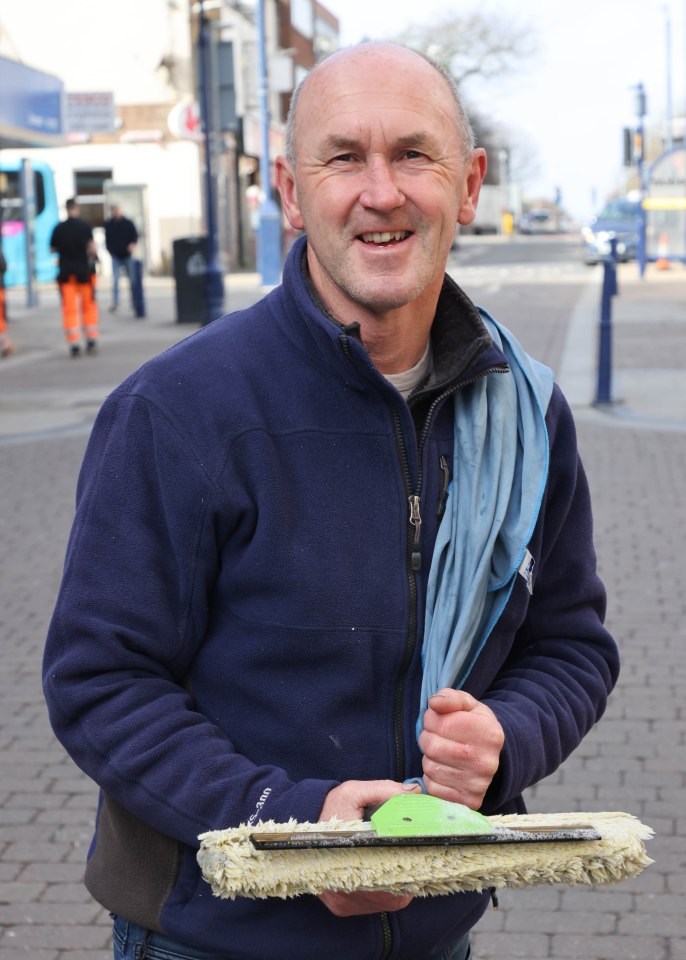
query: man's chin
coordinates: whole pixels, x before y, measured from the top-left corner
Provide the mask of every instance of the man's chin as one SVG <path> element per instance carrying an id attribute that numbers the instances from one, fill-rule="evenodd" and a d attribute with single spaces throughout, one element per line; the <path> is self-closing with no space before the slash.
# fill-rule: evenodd
<path id="1" fill-rule="evenodd" d="M 403 283 L 401 278 L 394 277 L 388 277 L 380 281 L 362 286 L 352 292 L 352 298 L 363 307 L 369 310 L 380 313 L 399 309 L 412 303 L 421 296 L 422 290 L 414 286 L 409 286 Z"/>

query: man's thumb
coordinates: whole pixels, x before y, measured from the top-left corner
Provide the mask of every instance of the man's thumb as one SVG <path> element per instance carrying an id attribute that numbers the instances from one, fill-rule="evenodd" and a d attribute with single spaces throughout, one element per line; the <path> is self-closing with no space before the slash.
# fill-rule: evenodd
<path id="1" fill-rule="evenodd" d="M 464 691 L 445 688 L 429 698 L 428 705 L 436 713 L 444 714 L 452 712 L 467 711 L 474 708 L 478 701 L 468 693 Z"/>

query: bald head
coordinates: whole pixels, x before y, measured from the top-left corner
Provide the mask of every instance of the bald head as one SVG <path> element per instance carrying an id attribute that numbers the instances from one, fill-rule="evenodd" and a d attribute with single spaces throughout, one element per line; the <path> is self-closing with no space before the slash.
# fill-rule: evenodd
<path id="1" fill-rule="evenodd" d="M 457 133 L 463 148 L 463 158 L 467 160 L 475 146 L 475 138 L 455 82 L 452 76 L 426 56 L 396 43 L 374 41 L 363 43 L 337 51 L 314 67 L 298 84 L 292 96 L 285 133 L 285 155 L 292 167 L 296 166 L 298 114 L 309 106 L 309 94 L 314 99 L 320 95 L 320 87 L 316 81 L 323 81 L 340 72 L 354 71 L 362 61 L 378 63 L 381 70 L 384 64 L 394 71 L 416 71 L 417 83 L 429 86 L 436 83 L 449 94 Z"/>
<path id="2" fill-rule="evenodd" d="M 317 66 L 305 80 L 295 99 L 290 126 L 290 155 L 275 158 L 277 181 L 285 214 L 293 228 L 307 232 L 308 273 L 321 299 L 335 317 L 356 317 L 362 324 L 393 316 L 392 324 L 411 323 L 420 316 L 419 327 L 433 318 L 456 225 L 472 222 L 486 165 L 485 151 L 473 148 L 452 86 L 438 69 L 423 57 L 399 45 L 376 42 L 342 50 Z"/>

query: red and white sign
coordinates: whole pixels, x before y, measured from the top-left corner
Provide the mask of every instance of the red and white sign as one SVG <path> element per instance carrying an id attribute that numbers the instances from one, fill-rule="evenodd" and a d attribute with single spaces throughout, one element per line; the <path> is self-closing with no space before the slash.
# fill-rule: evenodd
<path id="1" fill-rule="evenodd" d="M 168 128 L 173 135 L 182 139 L 197 140 L 202 139 L 202 127 L 199 106 L 195 100 L 182 100 L 173 107 L 168 116 L 167 121 Z"/>

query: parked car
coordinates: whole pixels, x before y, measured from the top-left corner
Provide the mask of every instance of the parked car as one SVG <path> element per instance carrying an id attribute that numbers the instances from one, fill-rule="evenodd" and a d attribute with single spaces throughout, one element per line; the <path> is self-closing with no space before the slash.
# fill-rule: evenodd
<path id="1" fill-rule="evenodd" d="M 592 218 L 589 224 L 583 227 L 581 234 L 583 246 L 583 259 L 586 264 L 591 265 L 598 263 L 610 252 L 610 240 L 614 235 L 617 240 L 617 259 L 622 262 L 636 259 L 640 224 L 640 201 L 627 198 L 618 198 L 608 202 L 598 215 Z"/>
<path id="2" fill-rule="evenodd" d="M 548 234 L 558 232 L 557 218 L 553 214 L 551 210 L 543 208 L 537 208 L 524 213 L 519 224 L 519 232 L 526 235 L 539 234 Z"/>

